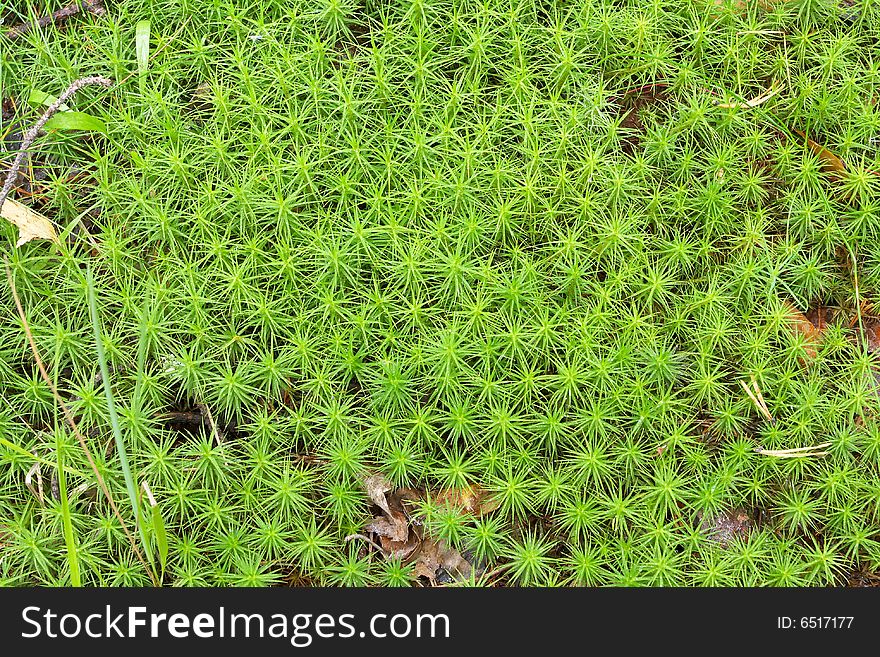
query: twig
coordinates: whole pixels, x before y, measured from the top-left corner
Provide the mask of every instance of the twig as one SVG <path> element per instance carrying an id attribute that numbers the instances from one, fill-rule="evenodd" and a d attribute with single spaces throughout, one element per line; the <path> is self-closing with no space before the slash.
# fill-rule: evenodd
<path id="1" fill-rule="evenodd" d="M 750 377 L 751 382 L 757 396 L 761 405 L 768 415 L 770 415 L 768 407 L 756 380 L 755 376 L 752 374 Z"/>
<path id="2" fill-rule="evenodd" d="M 715 102 L 716 107 L 729 109 L 738 108 L 753 108 L 762 104 L 774 96 L 782 90 L 782 86 L 778 87 L 774 86 L 769 90 L 762 94 L 752 99 L 741 102 Z"/>
<path id="3" fill-rule="evenodd" d="M 63 21 L 84 11 L 92 14 L 96 16 L 105 16 L 106 10 L 99 0 L 75 0 L 68 5 L 48 15 L 43 16 L 32 22 L 24 22 L 6 32 L 5 36 L 11 40 L 14 40 L 26 34 L 36 28 L 42 28 L 48 25 Z"/>
<path id="4" fill-rule="evenodd" d="M 852 267 L 856 309 L 859 328 L 859 333 L 860 337 L 864 338 L 864 326 L 862 318 L 860 293 L 859 289 L 858 270 L 858 265 L 854 251 L 851 245 L 847 244 L 848 255 L 849 255 L 852 262 Z"/>
<path id="5" fill-rule="evenodd" d="M 767 450 L 757 446 L 754 451 L 760 454 L 780 458 L 797 458 L 815 456 L 823 456 L 829 453 L 825 451 L 812 451 L 815 450 L 820 450 L 831 445 L 831 442 L 826 442 L 818 445 L 780 450 Z"/>
<path id="6" fill-rule="evenodd" d="M 195 405 L 199 410 L 210 428 L 217 446 L 221 446 L 224 437 L 222 433 L 215 424 L 213 417 L 207 404 L 199 402 Z"/>
<path id="7" fill-rule="evenodd" d="M 20 147 L 6 177 L 0 196 L 0 211 L 15 183 L 23 161 L 33 143 L 42 129 L 50 118 L 59 111 L 60 107 L 82 87 L 90 85 L 101 85 L 108 88 L 112 85 L 112 81 L 102 76 L 87 76 L 74 81 L 61 95 L 57 100 L 50 105 L 34 126 L 27 131 L 23 137 Z"/>
<path id="8" fill-rule="evenodd" d="M 71 412 L 58 392 L 42 361 L 21 303 L 7 258 L 4 256 L 6 274 L 17 310 L 33 355 L 41 376 L 49 387 L 55 400 L 58 404 L 66 421 L 71 428 L 86 456 L 92 470 L 114 514 L 120 522 L 121 526 L 129 541 L 135 554 L 156 586 L 159 586 L 154 574 L 147 564 L 115 503 L 103 477 L 100 472 L 89 449 L 85 438 L 79 429 Z"/>
<path id="9" fill-rule="evenodd" d="M 388 559 L 389 555 L 384 550 L 368 537 L 362 534 L 358 533 L 353 534 L 347 535 L 344 539 L 344 543 L 348 543 L 354 540 L 362 540 L 366 542 L 371 548 L 379 552 Z"/>
<path id="10" fill-rule="evenodd" d="M 740 383 L 743 388 L 761 414 L 771 423 L 774 423 L 774 419 L 772 416 L 755 379 L 752 375 L 751 380 L 752 389 L 745 382 L 741 380 Z"/>
<path id="11" fill-rule="evenodd" d="M 200 402 L 196 404 L 196 406 L 205 418 L 212 432 L 213 437 L 217 447 L 222 450 L 223 460 L 225 465 L 229 465 L 226 452 L 224 448 L 224 440 L 225 436 L 222 430 L 218 429 L 207 403 Z"/>

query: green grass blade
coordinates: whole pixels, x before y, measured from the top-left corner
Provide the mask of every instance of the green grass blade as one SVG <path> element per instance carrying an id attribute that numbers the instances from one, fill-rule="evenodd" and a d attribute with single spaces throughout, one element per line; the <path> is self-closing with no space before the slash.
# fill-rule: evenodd
<path id="1" fill-rule="evenodd" d="M 0 445 L 15 452 L 32 460 L 51 467 L 56 467 L 57 463 L 39 456 L 4 438 L 0 437 Z M 68 473 L 80 477 L 88 479 L 91 475 L 85 473 L 69 466 L 65 464 L 62 469 Z"/>
<path id="2" fill-rule="evenodd" d="M 61 509 L 63 533 L 65 544 L 65 552 L 69 570 L 71 585 L 78 588 L 82 586 L 76 539 L 74 534 L 70 508 L 66 475 L 64 468 L 64 447 L 60 431 L 58 412 L 58 406 L 54 405 L 54 412 L 55 430 L 54 434 L 57 471 L 56 475 Z M 57 367 L 54 371 L 55 378 L 53 382 L 56 389 L 58 372 Z M 58 361 L 58 354 L 56 349 L 55 360 Z"/>
<path id="3" fill-rule="evenodd" d="M 145 547 L 146 555 L 152 568 L 155 570 L 155 559 L 153 547 L 153 533 L 152 526 L 146 522 L 146 514 L 142 513 L 142 518 L 144 518 L 144 522 L 142 524 L 142 536 L 145 543 Z"/>
<path id="4" fill-rule="evenodd" d="M 167 560 L 169 550 L 164 520 L 159 506 L 151 489 L 145 480 L 142 484 L 142 488 L 147 496 L 147 500 L 151 510 L 151 526 L 149 529 L 149 533 L 152 539 L 155 539 L 156 547 L 158 554 L 160 569 L 159 582 L 164 576 Z M 152 552 L 149 558 L 153 559 Z"/>
<path id="5" fill-rule="evenodd" d="M 150 43 L 150 20 L 142 20 L 137 23 L 136 28 L 135 39 L 136 55 L 139 78 L 140 91 L 143 93 L 145 89 L 145 75 L 148 67 Z"/>
<path id="6" fill-rule="evenodd" d="M 102 340 L 102 334 L 95 296 L 93 275 L 90 265 L 87 269 L 87 280 L 88 302 L 99 364 L 113 434 L 128 494 L 144 550 L 149 554 L 149 547 L 142 524 L 137 491 L 131 471 L 115 405 L 113 394 L 110 382 L 109 370 Z"/>
<path id="7" fill-rule="evenodd" d="M 168 547 L 167 536 L 160 506 L 156 505 L 152 507 L 152 518 L 153 532 L 156 542 L 160 566 L 160 580 L 164 573 L 167 562 L 169 548 Z"/>
<path id="8" fill-rule="evenodd" d="M 60 437 L 56 434 L 57 479 L 62 512 L 63 530 L 72 587 L 82 587 L 76 540 L 74 534 L 69 503 L 66 476 L 64 469 L 64 459 L 63 448 Z"/>

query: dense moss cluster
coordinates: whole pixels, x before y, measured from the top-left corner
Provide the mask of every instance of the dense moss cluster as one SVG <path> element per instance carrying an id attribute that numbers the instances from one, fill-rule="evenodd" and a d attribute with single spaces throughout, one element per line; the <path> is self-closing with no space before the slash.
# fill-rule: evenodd
<path id="1" fill-rule="evenodd" d="M 109 92 L 85 89 L 74 104 L 108 123 L 107 137 L 50 134 L 35 155 L 49 173 L 33 202 L 62 227 L 77 225 L 61 248 L 35 242 L 15 250 L 13 228 L 3 227 L 7 257 L 40 352 L 119 500 L 126 499 L 96 360 L 82 267 L 91 261 L 115 397 L 136 480 L 148 482 L 163 512 L 171 544 L 166 584 L 409 584 L 406 565 L 345 539 L 373 517 L 361 482 L 365 473 L 382 472 L 397 486 L 429 491 L 477 485 L 493 494 L 499 508 L 479 517 L 429 502 L 418 511 L 428 529 L 512 584 L 837 585 L 880 562 L 880 444 L 870 316 L 880 281 L 880 10 L 874 1 L 843 7 L 824 1 L 704 4 L 681 0 L 416 0 L 412 2 L 166 0 L 160 3 L 117 2 L 108 15 L 28 35 L 2 54 L 3 95 L 25 98 L 32 87 L 57 94 L 78 75 L 105 74 L 121 82 L 135 69 L 134 22 L 151 19 L 153 57 L 142 87 L 135 76 Z M 71 469 L 72 521 L 85 583 L 131 585 L 149 582 L 113 514 L 94 492 L 89 467 L 36 368 L 6 285 L 0 329 L 0 575 L 7 584 L 69 582 L 61 507 L 50 486 L 59 444 Z M 822 311 L 821 339 L 797 329 L 793 308 Z M 828 443 L 827 455 L 786 459 L 755 452 Z M 24 483 L 35 461 L 21 449 L 42 458 L 43 503 Z M 774 420 L 768 421 L 740 384 L 754 379 Z M 222 436 L 191 420 L 200 404 L 209 409 Z M 743 524 L 726 539 L 715 528 L 735 515 Z M 776 86 L 780 91 L 755 108 L 740 103 Z M 829 171 L 828 151 L 846 163 L 845 172 Z M 36 113 L 19 102 L 17 115 L 32 121 Z"/>

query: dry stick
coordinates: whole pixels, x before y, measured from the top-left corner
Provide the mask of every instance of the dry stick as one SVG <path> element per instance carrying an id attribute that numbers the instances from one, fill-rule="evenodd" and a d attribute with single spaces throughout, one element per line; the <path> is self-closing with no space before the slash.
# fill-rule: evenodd
<path id="1" fill-rule="evenodd" d="M 80 13 L 84 10 L 97 16 L 105 16 L 106 10 L 99 0 L 75 0 L 74 2 L 48 15 L 39 18 L 33 22 L 24 22 L 6 32 L 5 36 L 13 41 L 36 28 L 39 29 L 51 24 L 65 20 Z"/>
<path id="2" fill-rule="evenodd" d="M 196 406 L 204 415 L 211 430 L 215 441 L 218 448 L 223 448 L 223 441 L 224 436 L 222 431 L 218 429 L 207 403 L 197 403 Z M 226 455 L 226 450 L 223 449 L 223 458 L 225 466 L 230 466 Z"/>
<path id="3" fill-rule="evenodd" d="M 195 412 L 179 411 L 172 411 L 156 417 L 160 421 L 167 423 L 198 424 L 202 424 L 207 420 L 203 414 Z"/>
<path id="4" fill-rule="evenodd" d="M 763 455 L 772 456 L 780 458 L 797 458 L 815 456 L 821 456 L 828 455 L 828 452 L 822 451 L 812 451 L 815 450 L 820 450 L 830 446 L 832 442 L 827 442 L 812 446 L 807 446 L 803 447 L 779 450 L 769 450 L 759 447 L 755 448 L 755 452 Z"/>
<path id="5" fill-rule="evenodd" d="M 729 109 L 740 108 L 754 108 L 764 103 L 782 90 L 781 86 L 778 87 L 774 85 L 771 89 L 760 95 L 752 99 L 741 102 L 726 102 L 722 103 L 717 101 L 714 103 L 716 107 Z"/>
<path id="6" fill-rule="evenodd" d="M 200 411 L 207 422 L 212 432 L 212 434 L 217 446 L 220 447 L 223 442 L 223 438 L 222 434 L 218 429 L 215 423 L 209 408 L 206 403 L 200 403 L 195 404 Z"/>
<path id="7" fill-rule="evenodd" d="M 860 335 L 863 340 L 865 336 L 862 315 L 858 276 L 858 265 L 854 251 L 850 245 L 847 245 L 848 254 L 852 262 L 855 298 L 855 302 Z"/>
<path id="8" fill-rule="evenodd" d="M 116 505 L 87 445 L 85 438 L 78 428 L 72 414 L 58 392 L 47 372 L 40 356 L 18 294 L 8 261 L 4 255 L 4 261 L 7 277 L 17 309 L 20 318 L 33 355 L 42 378 L 50 388 L 52 393 L 62 412 L 66 421 L 70 426 L 81 447 L 114 514 L 120 522 L 122 528 L 129 540 L 136 556 L 146 570 L 154 584 L 158 586 L 155 576 L 145 561 L 132 535 L 127 528 L 124 520 Z"/>
<path id="9" fill-rule="evenodd" d="M 19 149 L 8 173 L 0 195 L 0 211 L 14 185 L 23 161 L 34 141 L 47 122 L 71 96 L 84 86 L 93 85 L 101 85 L 107 87 L 112 86 L 112 81 L 102 76 L 88 76 L 74 81 L 61 95 L 56 101 L 51 104 L 37 122 L 24 135 Z"/>
<path id="10" fill-rule="evenodd" d="M 360 533 L 356 533 L 347 536 L 344 538 L 344 542 L 347 543 L 353 540 L 357 539 L 365 541 L 371 548 L 379 552 L 387 558 L 391 555 L 385 552 L 381 547 L 375 544 L 375 542 L 365 535 Z"/>
<path id="11" fill-rule="evenodd" d="M 765 415 L 771 423 L 775 422 L 771 414 L 754 375 L 751 375 L 751 382 L 756 396 Z"/>
<path id="12" fill-rule="evenodd" d="M 764 406 L 752 390 L 744 381 L 740 380 L 740 384 L 753 403 L 756 408 L 768 421 L 772 423 L 773 419 L 765 405 Z"/>

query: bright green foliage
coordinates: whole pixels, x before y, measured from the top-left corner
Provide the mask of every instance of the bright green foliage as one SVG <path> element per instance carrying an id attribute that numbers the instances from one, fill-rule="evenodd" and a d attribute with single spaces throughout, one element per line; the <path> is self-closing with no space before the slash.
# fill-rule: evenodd
<path id="1" fill-rule="evenodd" d="M 395 486 L 426 490 L 479 485 L 498 505 L 482 517 L 426 503 L 423 527 L 508 585 L 823 585 L 844 583 L 852 571 L 880 568 L 880 430 L 875 357 L 862 336 L 880 292 L 880 11 L 873 1 L 838 8 L 834 2 L 705 3 L 681 0 L 366 0 L 358 2 L 183 0 L 149 3 L 118 0 L 106 18 L 82 16 L 24 37 L 0 57 L 2 97 L 60 93 L 76 76 L 100 74 L 126 83 L 107 91 L 87 87 L 67 104 L 105 124 L 107 134 L 59 130 L 40 138 L 33 158 L 47 173 L 30 203 L 70 232 L 64 249 L 35 241 L 15 250 L 14 227 L 2 224 L 2 242 L 37 344 L 121 508 L 130 506 L 112 425 L 122 433 L 133 485 L 147 481 L 160 510 L 165 539 L 154 539 L 167 586 L 408 585 L 413 571 L 353 538 L 374 515 L 360 482 L 366 473 L 383 472 Z M 0 583 L 70 584 L 75 567 L 83 584 L 143 586 L 151 580 L 95 485 L 91 470 L 36 370 L 18 319 L 0 314 Z M 821 346 L 792 328 L 790 305 L 830 307 Z M 90 262 L 107 370 L 100 374 L 83 274 Z M 819 157 L 788 129 L 804 131 L 847 163 L 845 172 L 831 177 Z M 744 511 L 752 530 L 722 539 L 709 530 L 736 508 Z M 826 443 L 828 455 L 786 460 L 756 453 Z M 775 421 L 766 419 L 740 386 L 754 377 Z M 757 108 L 716 106 L 758 96 L 776 83 L 782 90 Z M 24 484 L 35 457 L 41 460 L 43 503 Z M 56 467 L 65 467 L 65 500 L 56 500 L 49 485 Z M 41 109 L 19 100 L 15 119 L 33 123 Z M 198 420 L 199 404 L 210 410 L 214 424 Z M 2 306 L 13 309 L 11 291 L 2 285 Z M 3 9 L 4 26 L 25 18 Z M 106 405 L 108 382 L 118 418 Z"/>

